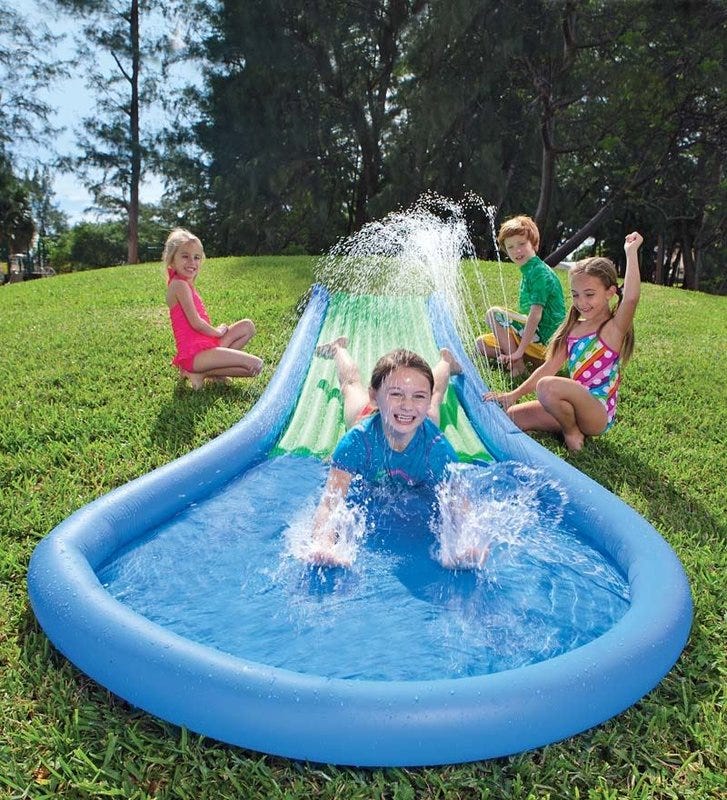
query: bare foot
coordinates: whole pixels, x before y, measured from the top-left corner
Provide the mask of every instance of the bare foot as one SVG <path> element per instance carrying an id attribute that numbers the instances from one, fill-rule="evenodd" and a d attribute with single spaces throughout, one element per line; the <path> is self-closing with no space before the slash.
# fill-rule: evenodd
<path id="1" fill-rule="evenodd" d="M 526 366 L 523 359 L 513 360 L 508 354 L 500 353 L 497 357 L 497 363 L 502 366 L 508 369 L 511 378 L 516 378 L 526 373 Z"/>
<path id="2" fill-rule="evenodd" d="M 188 380 L 192 389 L 197 390 L 201 389 L 204 384 L 204 375 L 199 373 L 192 373 L 185 370 L 180 370 L 181 377 Z"/>
<path id="3" fill-rule="evenodd" d="M 336 352 L 339 347 L 343 348 L 347 348 L 348 342 L 348 338 L 344 336 L 341 336 L 327 343 L 325 343 L 316 347 L 315 354 L 324 358 L 334 358 Z"/>
<path id="4" fill-rule="evenodd" d="M 579 451 L 583 446 L 585 441 L 585 437 L 579 429 L 577 429 L 573 432 L 563 434 L 565 443 L 568 449 L 573 452 Z"/>
<path id="5" fill-rule="evenodd" d="M 442 358 L 449 366 L 450 374 L 453 375 L 462 373 L 462 367 L 448 348 L 441 348 L 440 353 Z"/>
<path id="6" fill-rule="evenodd" d="M 219 383 L 225 385 L 231 385 L 232 381 L 230 377 L 224 376 L 213 376 L 206 379 L 212 382 Z"/>

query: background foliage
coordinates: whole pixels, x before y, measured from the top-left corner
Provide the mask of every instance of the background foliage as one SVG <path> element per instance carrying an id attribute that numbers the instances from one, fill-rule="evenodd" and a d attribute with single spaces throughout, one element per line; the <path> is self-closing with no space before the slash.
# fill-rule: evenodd
<path id="1" fill-rule="evenodd" d="M 138 180 L 156 172 L 167 190 L 156 214 L 165 229 L 180 222 L 202 233 L 211 254 L 324 252 L 340 237 L 432 191 L 457 200 L 471 200 L 470 221 L 480 256 L 495 256 L 479 198 L 494 206 L 499 219 L 521 211 L 534 216 L 542 231 L 541 254 L 554 264 L 570 251 L 618 253 L 625 231 L 641 229 L 654 259 L 643 268 L 646 280 L 718 292 L 725 290 L 725 154 L 727 107 L 724 97 L 727 6 L 722 0 L 520 0 L 383 0 L 199 0 L 194 4 L 148 0 L 49 0 L 55 7 L 83 14 L 80 44 L 95 61 L 88 77 L 98 99 L 97 112 L 79 134 L 80 155 L 64 161 L 93 192 L 99 212 L 127 225 L 127 259 L 139 259 Z M 36 97 L 42 62 L 15 74 L 4 54 L 6 85 Z M 196 87 L 177 87 L 167 79 L 174 63 L 194 60 L 203 75 Z M 18 28 L 0 14 L 0 52 L 19 52 Z M 8 160 L 0 162 L 0 171 L 22 174 L 11 136 L 0 139 Z M 25 118 L 47 130 L 47 108 L 35 104 Z M 152 106 L 163 102 L 167 115 L 163 132 L 153 126 Z"/>

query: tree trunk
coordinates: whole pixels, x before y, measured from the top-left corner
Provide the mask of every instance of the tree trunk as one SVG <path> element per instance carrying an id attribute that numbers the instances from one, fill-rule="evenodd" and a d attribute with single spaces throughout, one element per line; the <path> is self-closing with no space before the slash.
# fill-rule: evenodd
<path id="1" fill-rule="evenodd" d="M 557 152 L 555 142 L 555 124 L 558 102 L 555 98 L 555 79 L 545 73 L 535 76 L 535 87 L 540 97 L 541 111 L 541 134 L 542 146 L 540 192 L 534 219 L 542 235 L 545 233 L 550 212 L 556 180 L 556 170 Z M 577 3 L 568 0 L 564 8 L 561 28 L 563 35 L 563 58 L 555 77 L 561 78 L 571 71 L 575 62 L 578 50 L 576 36 Z"/>
<path id="2" fill-rule="evenodd" d="M 659 233 L 657 239 L 657 246 L 654 273 L 654 283 L 658 285 L 663 285 L 664 279 L 664 237 L 663 233 Z"/>
<path id="3" fill-rule="evenodd" d="M 695 281 L 695 271 L 693 253 L 693 241 L 691 233 L 689 229 L 689 220 L 684 219 L 681 224 L 682 230 L 682 239 L 683 245 L 682 249 L 683 277 L 682 288 L 693 290 L 696 288 Z"/>
<path id="4" fill-rule="evenodd" d="M 131 92 L 130 109 L 130 132 L 131 154 L 130 187 L 128 214 L 128 264 L 139 264 L 138 243 L 139 199 L 141 169 L 141 155 L 139 109 L 139 84 L 140 62 L 139 25 L 139 13 L 138 0 L 132 0 L 130 18 L 130 31 L 132 50 Z"/>
<path id="5" fill-rule="evenodd" d="M 552 143 L 553 137 L 554 120 L 550 109 L 547 105 L 543 112 L 543 118 L 541 127 L 542 147 L 540 192 L 534 219 L 541 233 L 545 231 L 552 198 L 555 180 L 555 165 L 556 157 Z"/>
<path id="6" fill-rule="evenodd" d="M 562 245 L 544 259 L 546 263 L 553 267 L 559 263 L 568 255 L 577 249 L 589 236 L 593 234 L 609 212 L 613 201 L 609 201 L 582 227 Z"/>

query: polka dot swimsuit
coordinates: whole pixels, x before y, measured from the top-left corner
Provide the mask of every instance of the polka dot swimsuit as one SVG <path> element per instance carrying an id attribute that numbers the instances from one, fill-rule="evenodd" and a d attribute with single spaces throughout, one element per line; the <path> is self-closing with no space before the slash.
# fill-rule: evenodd
<path id="1" fill-rule="evenodd" d="M 619 367 L 619 354 L 608 347 L 600 337 L 598 331 L 581 337 L 567 337 L 568 366 L 571 378 L 584 386 L 595 397 L 604 404 L 607 414 L 607 431 L 612 425 L 615 418 L 619 387 L 621 378 Z"/>

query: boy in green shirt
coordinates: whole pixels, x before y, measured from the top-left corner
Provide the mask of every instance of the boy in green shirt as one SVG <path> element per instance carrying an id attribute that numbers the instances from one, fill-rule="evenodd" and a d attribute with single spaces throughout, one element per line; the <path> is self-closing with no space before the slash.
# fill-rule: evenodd
<path id="1" fill-rule="evenodd" d="M 501 307 L 491 307 L 486 314 L 486 321 L 492 331 L 477 338 L 476 343 L 479 352 L 489 358 L 495 358 L 510 369 L 511 377 L 517 377 L 525 372 L 524 356 L 540 361 L 545 360 L 548 342 L 565 317 L 565 301 L 561 283 L 551 268 L 537 256 L 536 251 L 539 245 L 539 231 L 534 221 L 528 216 L 520 215 L 505 221 L 501 226 L 498 235 L 498 243 L 508 256 L 521 269 L 521 279 L 519 291 L 519 313 Z"/>

